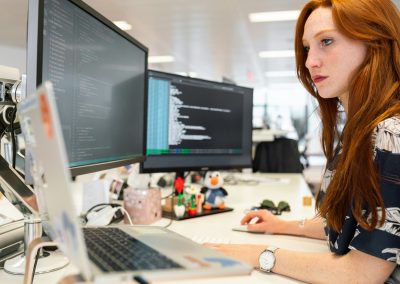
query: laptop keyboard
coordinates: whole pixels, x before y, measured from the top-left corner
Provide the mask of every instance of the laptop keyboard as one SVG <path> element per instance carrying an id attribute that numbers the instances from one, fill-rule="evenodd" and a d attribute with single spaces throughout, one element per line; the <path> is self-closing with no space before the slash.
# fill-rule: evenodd
<path id="1" fill-rule="evenodd" d="M 179 268 L 183 267 L 145 244 L 126 233 L 122 229 L 114 228 L 100 227 L 102 228 L 83 228 L 84 236 L 87 247 L 90 260 L 94 262 L 99 268 L 105 272 L 119 271 L 140 270 L 160 269 Z"/>

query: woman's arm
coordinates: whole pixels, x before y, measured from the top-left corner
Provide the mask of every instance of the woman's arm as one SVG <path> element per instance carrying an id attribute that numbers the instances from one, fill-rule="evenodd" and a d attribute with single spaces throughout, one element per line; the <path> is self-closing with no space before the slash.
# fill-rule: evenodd
<path id="1" fill-rule="evenodd" d="M 276 264 L 272 271 L 276 273 L 298 279 L 305 282 L 316 283 L 383 283 L 388 278 L 395 268 L 396 264 L 367 254 L 356 250 L 352 250 L 344 256 L 338 256 L 332 253 L 312 253 L 296 252 L 283 249 L 276 250 Z"/>
<path id="2" fill-rule="evenodd" d="M 356 250 L 351 250 L 347 255 L 339 256 L 329 252 L 323 253 L 314 253 L 293 251 L 284 249 L 279 249 L 275 251 L 276 262 L 272 272 L 310 283 L 382 283 L 388 278 L 395 268 L 396 264 L 381 259 Z M 258 258 L 261 253 L 267 247 L 264 245 L 250 245 L 246 244 L 240 245 L 231 244 L 227 245 L 217 244 L 218 245 L 210 244 L 208 246 L 218 249 L 223 253 L 246 262 L 254 267 L 258 267 Z"/>
<path id="3" fill-rule="evenodd" d="M 326 239 L 324 230 L 324 226 L 322 218 L 318 217 L 309 220 L 293 221 L 285 221 L 280 219 L 268 211 L 266 210 L 260 210 L 247 213 L 241 221 L 241 224 L 245 225 L 246 223 L 249 231 L 261 232 L 275 234 L 282 234 L 302 236 L 318 239 Z M 249 223 L 253 220 L 257 220 L 255 224 Z"/>

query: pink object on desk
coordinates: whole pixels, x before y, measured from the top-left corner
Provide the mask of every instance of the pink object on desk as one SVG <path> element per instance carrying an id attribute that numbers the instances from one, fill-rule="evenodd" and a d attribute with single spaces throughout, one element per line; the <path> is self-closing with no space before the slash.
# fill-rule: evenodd
<path id="1" fill-rule="evenodd" d="M 161 206 L 161 194 L 159 188 L 137 189 L 129 187 L 124 189 L 124 207 L 129 214 L 134 224 L 150 224 L 160 219 L 162 215 Z M 124 221 L 126 224 L 130 224 L 128 219 L 125 215 Z"/>

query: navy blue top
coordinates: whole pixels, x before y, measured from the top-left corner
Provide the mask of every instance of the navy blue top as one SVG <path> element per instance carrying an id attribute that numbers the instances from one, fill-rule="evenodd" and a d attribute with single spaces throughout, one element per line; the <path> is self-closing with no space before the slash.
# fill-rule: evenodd
<path id="1" fill-rule="evenodd" d="M 381 191 L 385 206 L 386 218 L 385 222 L 382 226 L 370 231 L 363 229 L 356 221 L 350 209 L 347 213 L 341 231 L 338 233 L 326 226 L 325 230 L 329 244 L 330 250 L 336 254 L 341 255 L 348 253 L 351 249 L 357 250 L 382 259 L 392 262 L 397 263 L 396 274 L 400 273 L 400 165 L 400 117 L 392 117 L 381 122 L 374 131 L 373 138 L 373 143 L 374 147 L 373 152 L 375 162 L 379 170 L 379 176 Z M 327 166 L 323 177 L 323 181 L 321 186 L 320 201 L 323 200 L 330 181 L 335 172 L 335 167 L 337 159 L 340 154 L 340 147 L 338 147 L 335 157 Z M 363 212 L 364 216 L 368 216 L 369 212 L 365 210 Z M 382 209 L 378 207 L 378 214 Z"/>

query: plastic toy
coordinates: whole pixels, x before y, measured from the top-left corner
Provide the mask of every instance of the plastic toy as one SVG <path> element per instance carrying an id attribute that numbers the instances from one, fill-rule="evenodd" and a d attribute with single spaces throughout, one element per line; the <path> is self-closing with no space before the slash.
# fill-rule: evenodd
<path id="1" fill-rule="evenodd" d="M 201 191 L 201 187 L 194 184 L 191 185 L 186 187 L 185 187 L 184 191 L 185 195 L 184 195 L 187 211 L 189 215 L 190 216 L 194 216 L 202 212 L 198 212 L 198 204 L 199 202 L 201 207 L 202 199 L 200 191 Z M 200 197 L 197 196 L 200 195 Z"/>
<path id="2" fill-rule="evenodd" d="M 185 207 L 183 203 L 183 198 L 184 198 L 183 194 L 184 186 L 184 179 L 181 177 L 179 177 L 175 180 L 174 185 L 175 191 L 178 197 L 177 204 L 174 205 L 174 212 L 176 216 L 177 217 L 181 217 L 184 215 L 185 211 Z"/>
<path id="3" fill-rule="evenodd" d="M 204 183 L 205 187 L 202 188 L 201 193 L 203 193 L 205 197 L 203 208 L 207 210 L 214 208 L 225 209 L 225 198 L 228 194 L 226 190 L 222 186 L 224 182 L 223 178 L 217 170 L 213 172 L 207 172 L 205 178 Z"/>

